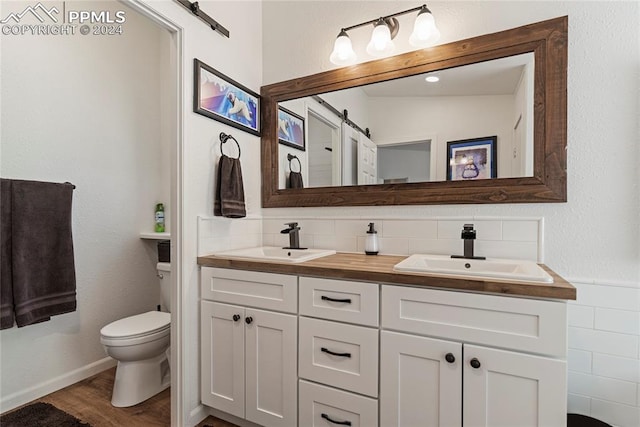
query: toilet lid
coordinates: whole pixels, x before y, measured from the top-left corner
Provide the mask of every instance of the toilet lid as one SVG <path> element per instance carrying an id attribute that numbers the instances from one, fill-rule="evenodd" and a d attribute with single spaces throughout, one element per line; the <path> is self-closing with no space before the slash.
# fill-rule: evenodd
<path id="1" fill-rule="evenodd" d="M 105 337 L 114 338 L 129 338 L 138 336 L 142 336 L 154 333 L 170 327 L 171 315 L 172 314 L 158 311 L 151 311 L 149 312 L 132 316 L 112 322 L 101 329 L 101 335 Z"/>

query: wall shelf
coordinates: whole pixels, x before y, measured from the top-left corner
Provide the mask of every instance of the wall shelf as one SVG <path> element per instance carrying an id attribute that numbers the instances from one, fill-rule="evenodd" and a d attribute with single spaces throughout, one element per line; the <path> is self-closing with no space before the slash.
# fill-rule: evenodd
<path id="1" fill-rule="evenodd" d="M 140 238 L 142 239 L 155 240 L 170 240 L 171 237 L 169 232 L 141 232 L 140 234 Z"/>

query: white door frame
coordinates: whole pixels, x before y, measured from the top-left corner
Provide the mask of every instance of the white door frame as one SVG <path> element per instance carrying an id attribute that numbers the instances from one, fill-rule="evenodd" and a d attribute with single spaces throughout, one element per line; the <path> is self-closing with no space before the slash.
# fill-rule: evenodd
<path id="1" fill-rule="evenodd" d="M 172 103 L 175 107 L 172 113 L 175 121 L 172 125 L 174 138 L 172 138 L 170 150 L 173 154 L 173 161 L 171 167 L 171 185 L 170 210 L 173 214 L 170 219 L 171 233 L 172 272 L 171 319 L 171 426 L 180 426 L 184 424 L 186 413 L 186 399 L 184 391 L 188 388 L 182 382 L 186 379 L 183 359 L 184 339 L 187 335 L 183 318 L 184 311 L 182 294 L 183 256 L 183 221 L 184 197 L 183 184 L 184 180 L 183 171 L 184 132 L 183 115 L 184 110 L 183 99 L 183 61 L 184 44 L 183 28 L 165 16 L 159 13 L 148 4 L 140 0 L 119 0 L 125 4 L 135 10 L 169 32 L 172 38 L 172 74 L 171 78 L 175 83 Z"/>
<path id="2" fill-rule="evenodd" d="M 316 118 L 324 123 L 332 129 L 332 186 L 340 186 L 342 181 L 341 176 L 341 169 L 342 156 L 341 143 L 342 145 L 341 130 L 342 120 L 324 106 L 310 97 L 305 103 L 305 118 L 309 124 L 309 116 L 312 115 Z M 306 141 L 310 141 L 308 137 L 308 124 L 305 128 L 306 136 L 305 134 Z"/>

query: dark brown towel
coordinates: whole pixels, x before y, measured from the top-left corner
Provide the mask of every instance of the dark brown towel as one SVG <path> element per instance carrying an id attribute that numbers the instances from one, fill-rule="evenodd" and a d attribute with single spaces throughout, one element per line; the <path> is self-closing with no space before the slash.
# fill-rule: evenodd
<path id="1" fill-rule="evenodd" d="M 12 181 L 7 179 L 0 179 L 0 329 L 4 329 L 13 328 L 14 322 L 12 279 L 11 235 L 11 228 L 12 220 L 11 216 L 12 204 L 11 205 L 12 194 L 11 187 Z"/>
<path id="2" fill-rule="evenodd" d="M 289 187 L 287 188 L 304 188 L 303 183 L 303 178 L 301 173 L 299 172 L 295 172 L 291 171 L 289 175 Z"/>
<path id="3" fill-rule="evenodd" d="M 241 218 L 246 216 L 245 200 L 244 196 L 242 172 L 239 158 L 231 158 L 223 154 L 219 161 L 214 204 L 214 215 L 232 218 Z"/>
<path id="4" fill-rule="evenodd" d="M 51 316 L 76 311 L 76 286 L 71 222 L 73 185 L 68 183 L 63 184 L 32 181 L 12 180 L 12 270 L 14 307 L 16 322 L 19 327 L 48 320 Z"/>

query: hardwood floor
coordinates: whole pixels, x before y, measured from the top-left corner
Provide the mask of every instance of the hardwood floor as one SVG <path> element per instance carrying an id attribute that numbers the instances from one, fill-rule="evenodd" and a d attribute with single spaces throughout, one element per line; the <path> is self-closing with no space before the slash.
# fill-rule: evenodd
<path id="1" fill-rule="evenodd" d="M 38 399 L 37 401 L 49 403 L 87 423 L 94 427 L 170 427 L 170 388 L 144 402 L 129 408 L 116 408 L 111 405 L 111 396 L 115 375 L 115 367 L 82 381 Z M 206 425 L 216 427 L 237 427 L 229 423 L 210 416 L 197 426 L 202 427 Z"/>

